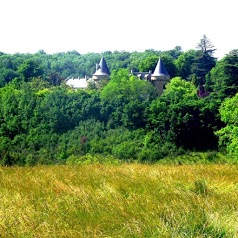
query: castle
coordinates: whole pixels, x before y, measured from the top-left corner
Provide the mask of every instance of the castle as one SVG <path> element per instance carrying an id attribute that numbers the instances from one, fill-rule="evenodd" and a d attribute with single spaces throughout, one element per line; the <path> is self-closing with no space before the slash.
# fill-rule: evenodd
<path id="1" fill-rule="evenodd" d="M 165 88 L 165 85 L 169 82 L 170 78 L 170 76 L 167 71 L 161 59 L 159 59 L 153 74 L 151 70 L 148 72 L 137 72 L 131 71 L 131 74 L 134 75 L 139 78 L 139 79 L 148 81 L 152 83 L 157 90 L 160 96 Z M 97 84 L 101 80 L 106 79 L 106 80 L 110 78 L 110 72 L 105 59 L 102 57 L 99 63 L 100 64 L 96 64 L 96 70 L 95 72 L 90 79 L 84 78 L 79 78 L 73 79 L 75 78 L 67 78 L 65 81 L 67 85 L 72 87 L 75 88 L 85 88 L 87 87 L 89 82 L 93 82 Z"/>
<path id="2" fill-rule="evenodd" d="M 165 88 L 165 85 L 169 82 L 170 78 L 170 76 L 167 71 L 161 59 L 159 59 L 153 74 L 151 70 L 148 72 L 135 72 L 131 71 L 131 75 L 132 74 L 136 76 L 140 79 L 142 80 L 146 80 L 152 83 L 153 85 L 157 90 L 160 96 Z"/>

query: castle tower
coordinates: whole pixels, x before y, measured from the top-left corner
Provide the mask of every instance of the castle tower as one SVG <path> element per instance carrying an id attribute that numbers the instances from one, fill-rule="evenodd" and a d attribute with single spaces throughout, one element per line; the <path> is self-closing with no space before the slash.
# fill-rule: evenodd
<path id="1" fill-rule="evenodd" d="M 165 88 L 165 86 L 168 82 L 170 78 L 170 76 L 167 71 L 161 59 L 159 59 L 159 60 L 153 74 L 151 76 L 151 81 L 157 90 L 159 94 L 160 96 Z"/>
<path id="2" fill-rule="evenodd" d="M 110 72 L 107 65 L 105 60 L 104 57 L 102 57 L 99 63 L 99 64 L 96 65 L 96 70 L 94 74 L 93 75 L 93 80 L 97 81 L 103 79 L 108 79 L 110 75 Z"/>

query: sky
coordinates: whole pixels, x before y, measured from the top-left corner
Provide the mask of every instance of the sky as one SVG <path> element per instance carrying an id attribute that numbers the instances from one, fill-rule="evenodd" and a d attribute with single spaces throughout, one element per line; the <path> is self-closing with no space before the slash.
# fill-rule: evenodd
<path id="1" fill-rule="evenodd" d="M 228 0 L 224 1 L 220 0 L 142 0 L 0 0 L 0 51 L 7 53 L 34 53 L 42 49 L 49 54 L 53 53 L 70 51 L 75 50 L 82 54 L 93 52 L 100 53 L 106 51 L 143 51 L 147 49 L 161 50 L 161 51 L 173 49 L 176 46 L 181 46 L 184 51 L 195 48 L 204 34 L 212 43 L 216 49 L 215 57 L 221 58 L 232 49 L 238 49 L 237 10 L 238 3 L 237 0 Z"/>

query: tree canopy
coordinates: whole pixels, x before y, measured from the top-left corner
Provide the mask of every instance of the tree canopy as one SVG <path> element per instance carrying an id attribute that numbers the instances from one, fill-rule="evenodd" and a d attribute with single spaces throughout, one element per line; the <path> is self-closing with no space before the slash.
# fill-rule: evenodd
<path id="1" fill-rule="evenodd" d="M 237 143 L 238 127 L 237 123 L 238 63 L 238 52 L 235 48 L 219 61 L 213 57 L 215 50 L 208 37 L 204 36 L 198 44 L 198 48 L 183 52 L 181 47 L 177 46 L 171 50 L 163 51 L 147 50 L 143 52 L 107 51 L 102 53 L 112 73 L 108 82 L 102 83 L 100 87 L 92 87 L 75 90 L 65 85 L 64 80 L 68 77 L 91 77 L 95 71 L 95 67 L 102 55 L 98 53 L 81 54 L 75 51 L 47 54 L 42 50 L 34 54 L 11 54 L 0 53 L 0 165 L 25 165 L 61 163 L 66 163 L 77 158 L 99 154 L 105 157 L 109 156 L 125 160 L 156 161 L 166 156 L 172 156 L 190 151 L 196 151 L 217 150 L 226 151 L 232 156 L 237 157 Z M 150 82 L 138 78 L 130 74 L 130 69 L 145 71 L 153 70 L 160 57 L 171 77 L 162 95 L 158 96 L 157 91 Z"/>

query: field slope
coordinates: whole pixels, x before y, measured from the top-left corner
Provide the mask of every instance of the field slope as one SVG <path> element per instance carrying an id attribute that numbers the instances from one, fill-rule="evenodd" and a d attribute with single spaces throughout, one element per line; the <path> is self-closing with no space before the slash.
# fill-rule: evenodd
<path id="1" fill-rule="evenodd" d="M 69 166 L 48 166 L 0 168 L 0 237 L 117 237 L 238 237 L 238 220 L 237 216 L 238 200 L 238 167 L 234 165 L 189 165 L 175 166 L 128 164 L 115 166 L 94 164 L 95 165 Z"/>

